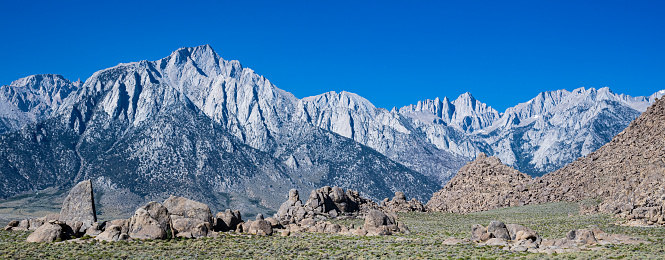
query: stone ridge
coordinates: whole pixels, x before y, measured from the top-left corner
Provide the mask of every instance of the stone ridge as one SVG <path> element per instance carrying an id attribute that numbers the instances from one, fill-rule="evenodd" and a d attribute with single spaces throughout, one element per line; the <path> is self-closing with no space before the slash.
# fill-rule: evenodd
<path id="1" fill-rule="evenodd" d="M 517 197 L 518 192 L 525 190 L 527 185 L 533 179 L 528 175 L 520 172 L 507 165 L 502 164 L 500 160 L 496 157 L 487 157 L 484 153 L 480 153 L 476 159 L 462 167 L 455 177 L 451 181 L 447 183 L 443 189 L 435 193 L 427 204 L 428 208 L 433 211 L 441 211 L 457 213 L 467 213 L 477 211 L 481 211 L 504 207 L 521 205 L 518 195 Z"/>

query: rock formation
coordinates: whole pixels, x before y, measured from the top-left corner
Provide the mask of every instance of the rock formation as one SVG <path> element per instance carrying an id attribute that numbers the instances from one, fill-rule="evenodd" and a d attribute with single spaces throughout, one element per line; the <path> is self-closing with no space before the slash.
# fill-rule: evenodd
<path id="1" fill-rule="evenodd" d="M 149 202 L 147 205 L 137 209 L 133 217 L 129 221 L 129 237 L 136 239 L 164 239 L 168 237 L 168 233 L 171 232 L 171 219 L 167 208 L 157 202 Z"/>
<path id="2" fill-rule="evenodd" d="M 427 204 L 430 210 L 435 211 L 441 211 L 457 213 L 466 213 L 493 209 L 497 208 L 521 205 L 519 193 L 527 189 L 527 184 L 533 181 L 531 177 L 514 169 L 509 166 L 502 164 L 498 158 L 494 157 L 487 157 L 484 153 L 480 153 L 475 160 L 462 167 L 452 180 L 445 185 L 443 189 L 435 193 Z"/>
<path id="3" fill-rule="evenodd" d="M 286 225 L 293 223 L 298 223 L 304 219 L 311 218 L 320 220 L 337 217 L 346 214 L 363 214 L 379 207 L 376 203 L 368 199 L 361 197 L 358 192 L 351 190 L 344 191 L 342 188 L 325 186 L 311 191 L 309 198 L 305 204 L 301 202 L 298 191 L 294 189 L 289 191 L 288 200 L 281 205 L 279 210 L 274 216 L 281 224 Z"/>
<path id="4" fill-rule="evenodd" d="M 415 211 L 422 212 L 426 211 L 426 207 L 420 202 L 417 199 L 413 198 L 409 201 L 407 201 L 405 196 L 403 192 L 396 192 L 394 197 L 391 200 L 387 198 L 381 203 L 381 207 L 384 211 L 393 212 L 410 212 Z"/>
<path id="5" fill-rule="evenodd" d="M 175 233 L 174 235 L 181 237 L 203 237 L 207 236 L 208 231 L 212 231 L 213 223 L 212 214 L 209 207 L 202 203 L 181 197 L 171 196 L 162 204 L 168 209 L 168 213 L 172 222 L 172 228 Z"/>
<path id="6" fill-rule="evenodd" d="M 73 230 L 77 233 L 84 233 L 87 228 L 91 227 L 93 223 L 97 221 L 92 184 L 90 180 L 86 180 L 79 183 L 71 189 L 68 195 L 65 199 L 62 206 L 59 217 L 60 221 L 64 222 L 71 227 L 77 226 L 76 221 L 81 223 L 79 230 Z"/>
<path id="7" fill-rule="evenodd" d="M 487 228 L 479 224 L 473 225 L 471 229 L 471 237 L 470 241 L 476 242 L 480 246 L 500 246 L 505 250 L 509 250 L 519 252 L 527 251 L 533 253 L 563 253 L 579 251 L 584 249 L 587 250 L 591 247 L 613 244 L 630 244 L 649 243 L 646 241 L 624 235 L 616 234 L 607 234 L 595 226 L 591 226 L 587 229 L 572 230 L 567 234 L 566 238 L 556 239 L 542 239 L 533 229 L 516 224 L 505 224 L 499 221 L 492 221 Z M 453 239 L 447 239 L 444 243 L 452 245 L 466 242 L 465 240 Z"/>
<path id="8" fill-rule="evenodd" d="M 38 228 L 32 233 L 28 237 L 26 240 L 28 242 L 53 242 L 59 239 L 65 239 L 69 238 L 70 233 L 68 232 L 68 228 L 65 223 L 58 221 L 49 221 Z"/>

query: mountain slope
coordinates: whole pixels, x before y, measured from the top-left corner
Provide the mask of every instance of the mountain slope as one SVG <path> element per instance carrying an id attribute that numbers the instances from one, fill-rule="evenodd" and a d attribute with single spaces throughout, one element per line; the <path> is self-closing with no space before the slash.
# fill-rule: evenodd
<path id="1" fill-rule="evenodd" d="M 51 117 L 51 113 L 57 109 L 69 95 L 77 90 L 83 82 L 71 82 L 59 75 L 47 74 L 42 75 L 35 75 L 22 78 L 13 82 L 9 85 L 0 86 L 0 133 L 15 131 L 28 124 L 42 121 Z"/>
<path id="2" fill-rule="evenodd" d="M 499 158 L 505 163 L 521 171 L 534 176 L 539 176 L 558 169 L 577 158 L 596 150 L 622 130 L 652 103 L 654 98 L 662 96 L 665 91 L 660 91 L 649 97 L 633 97 L 612 93 L 608 88 L 594 89 L 579 88 L 571 92 L 562 90 L 541 93 L 536 97 L 529 101 L 507 109 L 500 117 L 487 116 L 481 117 L 482 113 L 467 109 L 468 122 L 491 122 L 487 124 L 473 124 L 478 128 L 466 128 L 474 131 L 468 135 L 452 135 L 444 129 L 451 122 L 446 115 L 446 107 L 450 107 L 446 97 L 443 102 L 438 99 L 426 101 L 400 109 L 400 113 L 412 118 L 422 132 L 426 132 L 428 140 L 438 148 L 469 158 L 474 158 L 477 153 L 484 152 Z M 464 129 L 463 125 L 453 124 L 456 129 Z M 488 106 L 476 105 L 481 111 Z M 468 100 L 466 94 L 457 99 Z M 455 100 L 452 104 L 459 103 L 469 103 Z"/>
<path id="3" fill-rule="evenodd" d="M 0 165 L 3 178 L 11 180 L 14 186 L 3 190 L 0 196 L 6 197 L 54 186 L 65 188 L 79 180 L 91 178 L 100 197 L 100 211 L 107 214 L 124 216 L 146 201 L 163 199 L 171 194 L 193 198 L 209 204 L 215 210 L 231 207 L 257 212 L 275 209 L 283 200 L 278 194 L 287 194 L 290 188 L 309 190 L 326 185 L 337 185 L 358 190 L 366 196 L 378 200 L 400 190 L 416 198 L 425 199 L 440 186 L 419 173 L 398 164 L 379 153 L 352 140 L 303 122 L 290 120 L 289 104 L 293 104 L 290 94 L 277 89 L 266 80 L 247 69 L 241 69 L 238 63 L 222 61 L 209 46 L 178 49 L 168 57 L 155 62 L 144 61 L 125 64 L 97 72 L 74 94 L 58 107 L 56 115 L 46 121 L 29 125 L 21 131 L 3 135 L 0 141 Z"/>

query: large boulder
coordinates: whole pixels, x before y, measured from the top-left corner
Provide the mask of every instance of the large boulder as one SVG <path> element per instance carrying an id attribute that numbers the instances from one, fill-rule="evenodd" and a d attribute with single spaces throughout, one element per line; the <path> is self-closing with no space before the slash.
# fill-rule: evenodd
<path id="1" fill-rule="evenodd" d="M 365 216 L 365 220 L 363 228 L 367 231 L 367 236 L 374 235 L 390 235 L 394 232 L 398 232 L 409 233 L 408 228 L 403 224 L 398 224 L 396 220 L 396 216 L 392 213 L 385 213 L 381 211 L 377 210 L 372 210 Z"/>
<path id="2" fill-rule="evenodd" d="M 510 239 L 514 241 L 529 240 L 537 244 L 539 244 L 542 240 L 538 234 L 533 230 L 524 226 L 516 224 L 507 224 L 506 227 L 510 236 Z"/>
<path id="3" fill-rule="evenodd" d="M 108 226 L 105 230 L 95 237 L 95 240 L 104 241 L 115 241 L 128 240 L 129 236 L 125 233 L 122 232 L 122 227 L 117 225 Z"/>
<path id="4" fill-rule="evenodd" d="M 115 220 L 107 221 L 106 226 L 111 226 L 116 225 L 121 227 L 121 232 L 125 234 L 127 234 L 129 233 L 130 221 L 132 219 L 117 219 Z"/>
<path id="5" fill-rule="evenodd" d="M 219 232 L 223 232 L 231 230 L 237 230 L 238 225 L 242 223 L 242 218 L 240 213 L 238 210 L 232 211 L 228 209 L 224 212 L 219 212 L 215 217 L 214 230 Z"/>
<path id="6" fill-rule="evenodd" d="M 57 238 L 65 239 L 69 237 L 62 231 L 66 230 L 62 227 L 66 224 L 58 221 L 49 221 L 38 228 L 31 234 L 27 237 L 26 242 L 54 242 Z"/>
<path id="7" fill-rule="evenodd" d="M 194 238 L 206 237 L 208 234 L 208 232 L 212 230 L 212 228 L 209 222 L 206 222 L 197 218 L 191 218 L 183 217 L 176 215 L 171 215 L 172 219 L 172 227 L 177 237 Z"/>
<path id="8" fill-rule="evenodd" d="M 97 221 L 94 200 L 92 184 L 90 180 L 86 180 L 78 183 L 69 193 L 65 199 L 62 206 L 59 217 L 59 220 L 64 222 L 72 228 L 79 226 L 76 222 L 81 222 L 80 227 L 73 231 L 76 233 L 83 233 L 87 228 L 91 227 L 93 223 Z"/>
<path id="9" fill-rule="evenodd" d="M 396 224 L 395 220 L 383 212 L 378 210 L 371 210 L 365 217 L 364 227 L 365 229 L 374 228 L 387 225 L 394 225 Z"/>
<path id="10" fill-rule="evenodd" d="M 262 214 L 258 214 L 255 221 L 254 221 L 250 224 L 248 232 L 251 234 L 262 235 L 271 235 L 273 232 L 272 227 L 270 223 L 264 219 Z"/>
<path id="11" fill-rule="evenodd" d="M 176 215 L 188 218 L 195 218 L 213 224 L 212 214 L 209 207 L 206 204 L 185 198 L 176 196 L 170 196 L 163 204 L 168 210 L 169 214 Z"/>
<path id="12" fill-rule="evenodd" d="M 168 234 L 172 232 L 170 225 L 171 220 L 167 208 L 157 202 L 150 202 L 145 206 L 139 208 L 129 222 L 129 237 L 137 239 L 163 239 L 167 238 Z"/>
<path id="13" fill-rule="evenodd" d="M 503 222 L 499 221 L 491 221 L 489 226 L 487 228 L 487 232 L 492 233 L 493 237 L 502 239 L 506 240 L 510 240 L 511 238 L 509 234 L 505 224 Z"/>
<path id="14" fill-rule="evenodd" d="M 105 229 L 106 225 L 106 222 L 98 223 L 100 222 L 94 222 L 91 227 L 86 230 L 85 235 L 92 236 L 97 236 L 102 233 Z"/>
<path id="15" fill-rule="evenodd" d="M 12 221 L 11 221 L 5 226 L 4 230 L 6 231 L 13 230 L 11 229 L 18 226 L 20 222 L 16 220 Z"/>
<path id="16" fill-rule="evenodd" d="M 492 234 L 487 232 L 487 228 L 479 224 L 476 224 L 471 227 L 471 240 L 474 241 L 486 241 L 492 238 Z"/>
<path id="17" fill-rule="evenodd" d="M 291 189 L 288 196 L 288 200 L 283 203 L 280 207 L 277 213 L 275 213 L 274 218 L 275 218 L 285 225 L 292 223 L 296 223 L 305 218 L 306 212 L 300 199 L 298 191 L 295 189 Z"/>

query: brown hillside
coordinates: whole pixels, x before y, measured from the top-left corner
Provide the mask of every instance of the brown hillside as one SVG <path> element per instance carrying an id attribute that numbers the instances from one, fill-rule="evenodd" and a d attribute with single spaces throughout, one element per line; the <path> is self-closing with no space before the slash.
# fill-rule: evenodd
<path id="1" fill-rule="evenodd" d="M 521 205 L 517 195 L 518 191 L 523 191 L 529 181 L 533 181 L 531 177 L 512 168 L 501 163 L 499 159 L 495 157 L 487 157 L 484 153 L 480 153 L 474 161 L 468 163 L 458 171 L 458 173 L 446 185 L 443 189 L 435 193 L 427 204 L 429 209 L 435 211 L 441 211 L 459 213 L 464 213 L 487 210 L 497 208 Z"/>
<path id="2" fill-rule="evenodd" d="M 460 170 L 456 176 L 441 190 L 434 194 L 428 205 L 431 210 L 463 213 L 524 204 L 536 204 L 560 201 L 580 201 L 588 199 L 599 199 L 603 202 L 597 206 L 591 206 L 591 210 L 596 210 L 616 214 L 629 220 L 634 224 L 665 224 L 663 216 L 665 201 L 665 99 L 658 100 L 611 141 L 598 150 L 580 158 L 559 170 L 532 180 L 526 175 L 500 163 L 497 158 L 487 157 L 483 154 Z"/>

